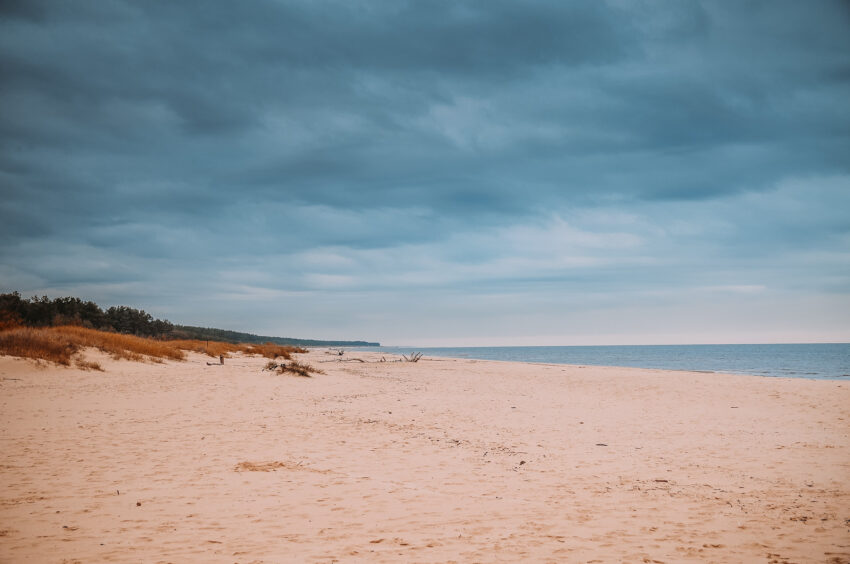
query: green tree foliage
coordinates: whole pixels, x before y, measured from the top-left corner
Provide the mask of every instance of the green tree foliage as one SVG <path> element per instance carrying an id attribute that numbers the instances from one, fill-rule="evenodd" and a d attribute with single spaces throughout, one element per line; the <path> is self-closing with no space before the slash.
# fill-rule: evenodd
<path id="1" fill-rule="evenodd" d="M 266 336 L 213 328 L 191 326 L 175 325 L 173 335 L 178 338 L 218 341 L 236 343 L 254 343 L 258 344 L 271 342 L 278 345 L 311 346 L 380 346 L 379 342 L 357 341 L 341 341 L 319 340 Z"/>
<path id="2" fill-rule="evenodd" d="M 0 329 L 18 324 L 37 327 L 64 325 L 80 325 L 91 328 L 140 336 L 173 339 L 192 339 L 241 343 L 271 343 L 283 345 L 308 346 L 379 346 L 378 342 L 356 341 L 333 341 L 272 337 L 212 328 L 175 325 L 166 320 L 158 320 L 145 311 L 125 306 L 113 306 L 104 311 L 96 303 L 75 297 L 62 297 L 51 300 L 46 296 L 23 299 L 18 292 L 0 294 Z"/>
<path id="3" fill-rule="evenodd" d="M 18 292 L 0 294 L 0 312 L 4 312 L 7 317 L 18 318 L 23 325 L 39 327 L 71 324 L 141 336 L 154 337 L 168 336 L 174 328 L 169 321 L 156 319 L 146 312 L 126 306 L 111 307 L 104 312 L 96 303 L 75 297 L 62 297 L 51 300 L 46 296 L 23 299 Z"/>

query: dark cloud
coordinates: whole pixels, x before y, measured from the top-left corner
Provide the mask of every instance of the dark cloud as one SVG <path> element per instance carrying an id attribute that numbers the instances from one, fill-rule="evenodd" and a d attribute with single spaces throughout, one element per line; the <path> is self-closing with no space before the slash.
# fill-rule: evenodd
<path id="1" fill-rule="evenodd" d="M 550 2 L 280 2 L 184 4 L 160 1 L 80 3 L 0 1 L 0 261 L 3 287 L 92 290 L 88 298 L 141 295 L 131 283 L 161 276 L 174 294 L 197 272 L 204 280 L 201 295 L 266 295 L 257 288 L 332 292 L 438 288 L 526 295 L 526 290 L 624 293 L 624 276 L 645 289 L 667 287 L 663 279 L 693 286 L 702 278 L 737 277 L 757 287 L 774 271 L 761 256 L 790 261 L 788 253 L 817 249 L 823 258 L 788 286 L 847 288 L 847 275 L 833 258 L 847 252 L 847 221 L 833 211 L 845 205 L 850 151 L 850 11 L 843 2 Z M 689 257 L 688 248 L 713 261 L 711 269 Z M 782 206 L 807 210 L 805 221 Z M 163 297 L 163 307 L 175 307 L 179 299 Z"/>

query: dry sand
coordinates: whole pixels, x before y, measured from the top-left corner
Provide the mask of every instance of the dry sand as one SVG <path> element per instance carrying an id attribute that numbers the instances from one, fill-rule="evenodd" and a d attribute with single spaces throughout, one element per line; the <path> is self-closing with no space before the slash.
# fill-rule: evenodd
<path id="1" fill-rule="evenodd" d="M 632 369 L 428 359 L 415 363 L 375 362 L 381 355 L 348 352 L 344 357 L 371 360 L 362 364 L 316 351 L 302 357 L 327 373 L 309 379 L 260 371 L 267 360 L 240 356 L 210 368 L 199 354 L 182 363 L 142 364 L 99 358 L 106 373 L 34 366 L 32 362 L 0 357 L 0 562 L 334 562 L 850 562 L 850 383 Z"/>

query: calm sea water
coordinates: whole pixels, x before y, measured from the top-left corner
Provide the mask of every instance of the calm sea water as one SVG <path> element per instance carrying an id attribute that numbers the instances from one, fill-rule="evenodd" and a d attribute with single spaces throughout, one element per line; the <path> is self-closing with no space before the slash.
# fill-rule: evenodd
<path id="1" fill-rule="evenodd" d="M 777 344 L 755 345 L 670 345 L 648 346 L 554 346 L 532 347 L 467 347 L 445 348 L 377 347 L 361 350 L 380 351 L 395 354 L 422 351 L 426 356 L 562 364 L 613 366 L 720 372 L 778 377 L 794 377 L 816 379 L 850 379 L 850 343 L 837 344 Z"/>

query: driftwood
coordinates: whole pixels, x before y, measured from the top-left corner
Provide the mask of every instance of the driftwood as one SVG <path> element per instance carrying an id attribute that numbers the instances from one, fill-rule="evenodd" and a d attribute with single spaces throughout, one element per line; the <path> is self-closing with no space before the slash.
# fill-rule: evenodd
<path id="1" fill-rule="evenodd" d="M 220 355 L 219 357 L 219 361 L 218 363 L 212 362 L 205 363 L 209 366 L 216 366 L 223 365 L 224 363 L 224 355 Z"/>
<path id="2" fill-rule="evenodd" d="M 419 352 L 415 352 L 408 356 L 403 354 L 401 359 L 388 360 L 383 355 L 380 360 L 376 362 L 382 363 L 393 362 L 417 362 L 423 357 L 423 353 Z"/>

